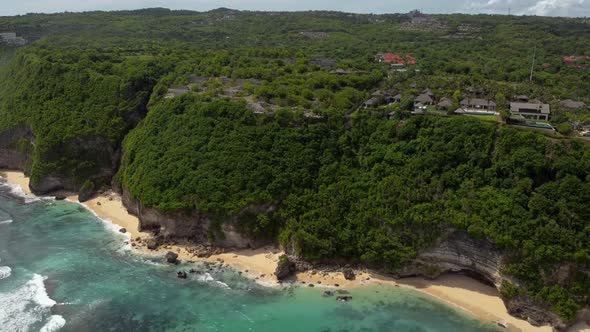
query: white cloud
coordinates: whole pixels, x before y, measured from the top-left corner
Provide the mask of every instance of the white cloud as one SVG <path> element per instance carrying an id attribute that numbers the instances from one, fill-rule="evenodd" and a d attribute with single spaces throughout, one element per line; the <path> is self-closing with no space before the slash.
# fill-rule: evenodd
<path id="1" fill-rule="evenodd" d="M 590 0 L 468 0 L 466 7 L 468 8 L 467 12 L 500 13 L 507 13 L 509 8 L 513 14 L 522 15 L 557 16 L 590 16 Z"/>
<path id="2" fill-rule="evenodd" d="M 568 16 L 574 14 L 573 10 L 580 9 L 585 6 L 586 16 L 590 7 L 590 1 L 582 0 L 542 0 L 533 5 L 529 9 L 533 14 L 544 16 L 549 15 L 553 15 Z"/>

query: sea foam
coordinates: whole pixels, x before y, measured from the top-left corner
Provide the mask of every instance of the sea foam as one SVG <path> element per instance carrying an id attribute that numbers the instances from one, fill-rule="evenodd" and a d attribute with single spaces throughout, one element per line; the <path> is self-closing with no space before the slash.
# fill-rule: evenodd
<path id="1" fill-rule="evenodd" d="M 19 288 L 8 293 L 0 293 L 0 322 L 2 322 L 2 330 L 11 331 L 28 331 L 36 324 L 43 323 L 45 317 L 50 314 L 50 308 L 57 303 L 48 296 L 44 283 L 45 277 L 35 274 L 29 281 Z M 45 324 L 48 328 L 42 331 L 55 331 L 60 328 L 66 323 L 63 317 L 57 317 L 51 316 Z"/>
<path id="2" fill-rule="evenodd" d="M 92 214 L 99 220 L 100 220 L 105 228 L 110 231 L 118 235 L 126 238 L 127 244 L 123 245 L 122 250 L 132 250 L 131 242 L 132 237 L 129 232 L 124 233 L 124 234 L 120 232 L 121 227 L 113 223 L 111 220 L 102 218 L 93 210 L 87 205 L 83 203 L 67 200 L 73 203 L 79 204 Z"/>
<path id="3" fill-rule="evenodd" d="M 231 289 L 227 283 L 214 279 L 212 275 L 208 273 L 204 273 L 204 274 L 198 277 L 197 280 L 201 282 L 207 283 L 221 288 L 227 289 Z"/>
<path id="4" fill-rule="evenodd" d="M 1 185 L 9 189 L 10 194 L 17 197 L 22 198 L 26 204 L 37 202 L 43 200 L 55 200 L 55 197 L 39 197 L 35 195 L 26 193 L 20 185 L 8 182 L 4 179 L 0 184 Z"/>
<path id="5" fill-rule="evenodd" d="M 10 267 L 6 266 L 0 266 L 0 280 L 5 279 L 11 276 L 11 271 L 12 271 Z"/>
<path id="6" fill-rule="evenodd" d="M 40 332 L 53 332 L 58 330 L 65 326 L 66 322 L 66 321 L 62 316 L 58 315 L 52 315 L 47 322 L 40 330 Z"/>

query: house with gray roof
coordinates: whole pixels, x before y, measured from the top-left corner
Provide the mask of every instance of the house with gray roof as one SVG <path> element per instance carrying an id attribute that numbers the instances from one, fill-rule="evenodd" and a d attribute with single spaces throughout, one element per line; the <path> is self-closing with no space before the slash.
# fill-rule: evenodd
<path id="1" fill-rule="evenodd" d="M 437 105 L 438 108 L 441 109 L 449 110 L 452 108 L 453 104 L 453 103 L 449 98 L 445 97 L 443 97 Z"/>
<path id="2" fill-rule="evenodd" d="M 434 99 L 432 95 L 427 93 L 423 93 L 415 98 L 414 104 L 417 105 L 417 104 L 421 104 L 425 106 L 429 106 L 434 104 Z"/>
<path id="3" fill-rule="evenodd" d="M 521 117 L 528 120 L 547 121 L 549 120 L 550 112 L 550 107 L 548 104 L 536 103 L 512 102 L 510 105 L 510 110 L 511 114 L 515 117 Z"/>
<path id="4" fill-rule="evenodd" d="M 493 101 L 485 99 L 475 98 L 469 99 L 471 98 L 464 98 L 460 103 L 461 109 L 466 112 L 481 113 L 485 113 L 496 114 L 497 108 L 497 104 Z"/>
<path id="5" fill-rule="evenodd" d="M 27 40 L 25 38 L 21 37 L 17 37 L 17 34 L 14 32 L 1 32 L 0 35 L 0 43 L 17 46 L 22 46 L 27 44 Z"/>

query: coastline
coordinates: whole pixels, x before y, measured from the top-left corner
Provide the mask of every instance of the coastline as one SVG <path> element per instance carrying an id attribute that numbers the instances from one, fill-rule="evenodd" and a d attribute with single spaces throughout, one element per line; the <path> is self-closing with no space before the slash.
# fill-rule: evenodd
<path id="1" fill-rule="evenodd" d="M 317 287 L 346 288 L 362 287 L 369 285 L 381 285 L 389 287 L 401 287 L 410 288 L 433 297 L 447 304 L 458 308 L 480 320 L 494 322 L 502 321 L 509 324 L 510 330 L 531 331 L 553 331 L 550 326 L 536 327 L 526 321 L 514 317 L 509 314 L 496 289 L 466 276 L 458 275 L 445 275 L 435 280 L 429 280 L 422 278 L 410 278 L 398 280 L 369 270 L 357 271 L 355 280 L 346 280 L 341 272 L 312 271 L 297 274 L 291 281 L 304 287 L 313 284 Z M 128 212 L 122 203 L 120 195 L 110 191 L 81 204 L 98 217 L 121 228 L 125 228 L 131 239 L 130 244 L 135 252 L 142 255 L 163 255 L 169 251 L 177 252 L 180 260 L 188 262 L 206 262 L 221 263 L 239 271 L 263 285 L 274 287 L 279 285 L 273 274 L 282 251 L 276 248 L 268 247 L 255 250 L 237 250 L 201 258 L 190 252 L 190 246 L 179 244 L 174 245 L 166 244 L 155 250 L 148 250 L 144 243 L 152 234 L 139 231 L 139 219 Z M 0 171 L 10 184 L 21 187 L 23 193 L 28 196 L 32 196 L 29 186 L 29 180 L 22 172 Z M 575 332 L 590 332 L 590 326 L 579 324 L 569 330 Z M 73 195 L 66 198 L 70 201 L 78 203 L 78 197 Z"/>

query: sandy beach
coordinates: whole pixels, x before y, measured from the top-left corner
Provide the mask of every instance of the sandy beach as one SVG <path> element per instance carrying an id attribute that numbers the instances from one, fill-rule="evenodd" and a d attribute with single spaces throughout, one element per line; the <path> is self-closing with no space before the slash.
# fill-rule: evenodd
<path id="1" fill-rule="evenodd" d="M 92 211 L 100 218 L 110 222 L 124 229 L 130 234 L 132 239 L 141 238 L 147 238 L 151 235 L 148 233 L 139 231 L 139 221 L 137 217 L 128 213 L 122 202 L 120 195 L 110 191 L 81 204 Z M 67 196 L 67 200 L 74 202 L 79 202 L 78 196 Z"/>
<path id="2" fill-rule="evenodd" d="M 536 327 L 524 320 L 517 319 L 508 314 L 507 310 L 499 296 L 499 292 L 494 288 L 462 275 L 446 275 L 434 280 L 428 280 L 421 278 L 413 278 L 398 280 L 370 271 L 357 271 L 355 280 L 346 280 L 341 272 L 309 271 L 297 274 L 291 282 L 297 283 L 307 287 L 312 284 L 317 287 L 336 287 L 343 288 L 362 287 L 368 285 L 381 285 L 395 287 L 407 287 L 422 292 L 463 310 L 482 320 L 494 322 L 501 321 L 507 322 L 512 330 L 531 331 L 553 331 L 550 326 Z M 144 240 L 149 238 L 150 234 L 138 231 L 139 220 L 134 216 L 128 213 L 122 203 L 119 195 L 113 192 L 108 192 L 83 204 L 101 218 L 110 221 L 114 224 L 126 229 L 132 237 L 133 248 L 140 254 L 162 255 L 169 251 L 177 252 L 181 260 L 191 262 L 220 262 L 237 270 L 265 285 L 274 286 L 279 285 L 274 275 L 279 257 L 282 253 L 278 248 L 268 247 L 255 250 L 240 250 L 211 256 L 207 258 L 199 258 L 188 250 L 191 248 L 184 245 L 165 245 L 154 251 L 149 250 L 144 246 L 143 241 L 135 241 L 138 237 Z M 20 172 L 2 172 L 7 175 L 7 180 L 22 187 L 25 194 L 28 190 L 28 179 Z M 590 328 L 582 324 L 570 330 L 577 332 L 590 332 Z M 70 196 L 69 200 L 77 202 L 77 196 Z"/>
<path id="3" fill-rule="evenodd" d="M 16 171 L 0 171 L 1 174 L 6 177 L 6 180 L 13 185 L 20 187 L 20 188 L 24 194 L 29 195 L 33 195 L 29 187 L 29 178 L 24 175 L 24 173 Z"/>

